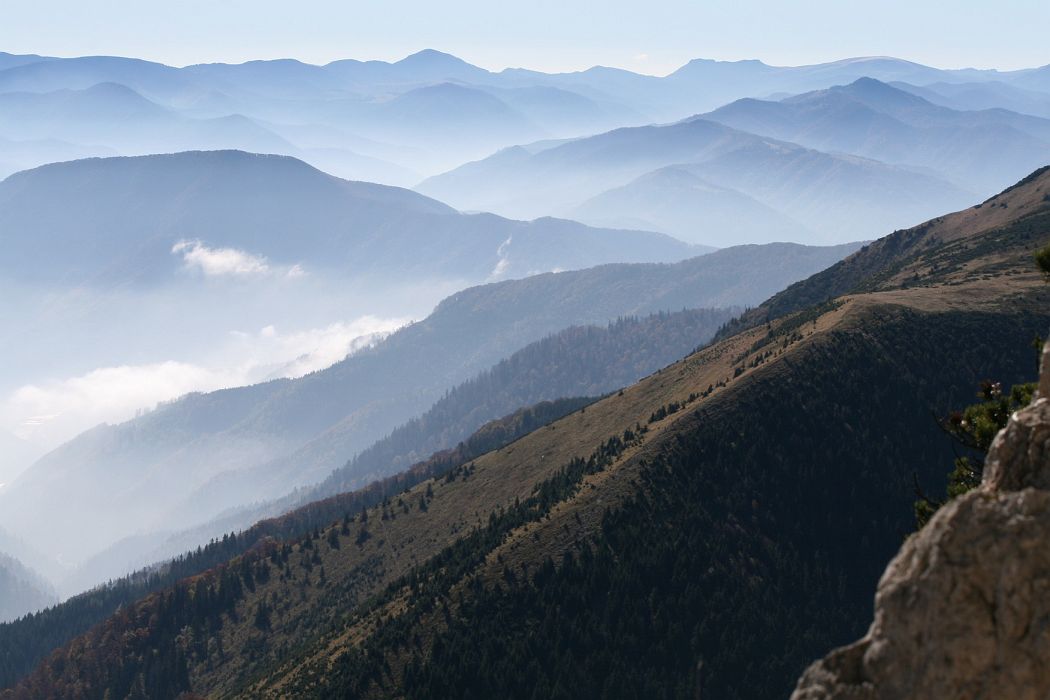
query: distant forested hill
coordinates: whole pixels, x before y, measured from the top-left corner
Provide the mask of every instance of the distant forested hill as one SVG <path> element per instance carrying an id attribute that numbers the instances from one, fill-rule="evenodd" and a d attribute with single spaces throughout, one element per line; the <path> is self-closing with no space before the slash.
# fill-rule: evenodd
<path id="1" fill-rule="evenodd" d="M 0 623 L 10 621 L 58 602 L 57 597 L 47 582 L 40 576 L 27 568 L 19 561 L 0 552 Z"/>

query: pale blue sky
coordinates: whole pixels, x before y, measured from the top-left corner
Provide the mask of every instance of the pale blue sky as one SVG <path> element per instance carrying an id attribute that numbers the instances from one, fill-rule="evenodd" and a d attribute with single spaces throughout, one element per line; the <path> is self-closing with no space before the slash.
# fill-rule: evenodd
<path id="1" fill-rule="evenodd" d="M 340 58 L 396 59 L 423 48 L 437 48 L 492 70 L 516 65 L 544 70 L 571 70 L 602 64 L 662 75 L 694 57 L 726 59 L 757 58 L 776 65 L 795 65 L 861 55 L 892 55 L 942 67 L 1031 67 L 1050 63 L 1050 0 L 960 0 L 941 2 L 926 0 L 875 0 L 856 2 L 825 0 L 639 1 L 617 0 L 339 0 L 4 0 L 0 5 L 0 51 L 61 55 L 110 54 L 142 57 L 177 65 L 209 61 L 237 62 L 257 58 L 293 57 L 317 64 Z"/>

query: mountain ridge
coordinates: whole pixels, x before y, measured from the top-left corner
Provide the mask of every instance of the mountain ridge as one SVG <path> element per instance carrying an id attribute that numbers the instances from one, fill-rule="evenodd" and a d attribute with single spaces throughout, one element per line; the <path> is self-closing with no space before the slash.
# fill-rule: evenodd
<path id="1" fill-rule="evenodd" d="M 612 265 L 506 281 L 459 291 L 437 306 L 430 316 L 322 371 L 294 380 L 279 380 L 238 389 L 192 395 L 122 425 L 95 429 L 51 452 L 0 493 L 0 522 L 21 522 L 20 529 L 33 533 L 43 548 L 53 550 L 68 539 L 26 504 L 29 492 L 45 500 L 54 498 L 53 479 L 77 484 L 78 502 L 90 507 L 88 495 L 112 487 L 113 492 L 127 494 L 133 485 L 143 497 L 126 505 L 138 513 L 134 530 L 108 506 L 90 515 L 98 525 L 76 549 L 84 554 L 104 547 L 155 522 L 160 514 L 159 493 L 170 508 L 220 472 L 253 467 L 286 458 L 309 445 L 321 458 L 303 462 L 287 473 L 304 475 L 258 498 L 277 498 L 298 486 L 308 486 L 307 474 L 320 479 L 404 421 L 427 410 L 447 390 L 532 342 L 574 324 L 606 323 L 618 317 L 687 308 L 747 306 L 805 274 L 828 266 L 855 248 L 855 244 L 826 248 L 778 244 L 723 250 L 676 264 Z M 234 500 L 238 493 L 211 494 Z"/>
<path id="2" fill-rule="evenodd" d="M 488 215 L 464 215 L 439 202 L 405 189 L 338 179 L 291 157 L 253 154 L 237 151 L 201 151 L 166 155 L 90 159 L 44 166 L 10 176 L 0 183 L 0 224 L 20 235 L 10 240 L 10 254 L 2 271 L 9 276 L 22 274 L 24 256 L 40 254 L 39 244 L 65 236 L 61 248 L 46 251 L 54 260 L 50 276 L 81 275 L 112 265 L 128 249 L 142 258 L 120 263 L 135 268 L 140 276 L 174 272 L 180 264 L 171 247 L 187 237 L 208 246 L 230 246 L 290 267 L 300 262 L 322 268 L 351 267 L 356 273 L 437 274 L 483 281 L 504 260 L 503 274 L 522 275 L 534 269 L 575 268 L 642 255 L 641 260 L 688 255 L 688 246 L 660 234 L 591 229 L 568 221 L 514 221 Z M 65 196 L 66 206 L 58 210 L 48 202 L 55 196 Z M 562 238 L 564 244 L 555 252 L 545 243 L 552 237 Z M 497 251 L 511 236 L 515 242 L 504 255 Z M 285 230 L 299 230 L 297 240 L 281 234 Z M 73 241 L 71 228 L 84 234 Z M 90 256 L 81 241 L 91 241 Z M 489 256 L 477 253 L 490 247 Z"/>
<path id="3" fill-rule="evenodd" d="M 469 464 L 284 547 L 273 545 L 138 604 L 55 655 L 19 687 L 20 692 L 43 692 L 73 679 L 122 692 L 136 681 L 92 670 L 92 647 L 129 639 L 121 658 L 180 689 L 259 697 L 294 693 L 416 696 L 440 688 L 513 695 L 515 688 L 604 687 L 611 693 L 766 697 L 786 690 L 813 649 L 855 634 L 871 610 L 868 592 L 880 568 L 868 552 L 888 555 L 911 522 L 911 469 L 930 479 L 952 458 L 934 421 L 917 429 L 931 407 L 959 400 L 987 370 L 1008 381 L 1030 370 L 1029 338 L 1046 325 L 1047 289 L 1030 262 L 1031 251 L 1050 240 L 1049 174 L 1043 171 L 995 200 L 868 246 L 814 286 L 833 291 L 826 280 L 853 280 L 847 293 L 740 331 L 614 394 Z M 180 601 L 194 587 L 234 585 L 240 592 L 211 610 L 192 613 Z M 176 641 L 177 627 L 218 623 L 225 661 L 200 642 Z M 581 664 L 553 653 L 572 644 L 597 649 Z M 157 667 L 133 661 L 142 649 L 157 649 Z M 536 629 L 544 629 L 542 649 L 529 645 Z M 145 628 L 156 617 L 178 623 Z M 748 421 L 758 410 L 770 420 Z M 281 640 L 305 641 L 290 649 Z M 674 582 L 697 581 L 684 590 Z M 335 621 L 333 610 L 350 611 Z"/>
<path id="4" fill-rule="evenodd" d="M 861 78 L 851 83 L 802 94 L 776 101 L 750 99 L 737 101 L 703 116 L 721 123 L 825 151 L 842 151 L 886 162 L 929 168 L 978 191 L 996 192 L 1050 159 L 1050 120 L 998 110 L 959 111 L 936 105 L 919 96 L 871 78 Z"/>
<path id="5" fill-rule="evenodd" d="M 975 198 L 957 186 L 928 173 L 845 154 L 834 155 L 741 130 L 700 117 L 671 124 L 622 128 L 531 152 L 525 148 L 509 149 L 423 181 L 415 189 L 466 209 L 482 209 L 523 216 L 555 212 L 576 213 L 585 201 L 598 196 L 620 201 L 619 216 L 631 213 L 618 189 L 667 167 L 685 168 L 712 185 L 728 188 L 777 212 L 785 228 L 763 229 L 761 241 L 785 240 L 786 234 L 798 233 L 799 223 L 822 237 L 795 242 L 836 243 L 847 237 L 868 238 L 886 229 L 912 224 L 943 210 L 960 207 Z M 727 246 L 742 242 L 730 232 L 704 226 L 703 211 L 694 211 L 692 220 L 676 221 L 676 229 L 692 228 L 692 240 Z M 644 220 L 647 212 L 664 208 L 654 195 L 634 206 L 637 218 Z M 732 215 L 730 210 L 715 220 Z M 755 213 L 753 206 L 744 215 Z"/>

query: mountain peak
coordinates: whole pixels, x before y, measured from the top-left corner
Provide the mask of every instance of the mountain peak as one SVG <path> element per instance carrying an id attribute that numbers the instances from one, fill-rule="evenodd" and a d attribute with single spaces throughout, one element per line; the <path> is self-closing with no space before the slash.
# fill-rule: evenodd
<path id="1" fill-rule="evenodd" d="M 841 86 L 840 89 L 851 92 L 864 92 L 869 94 L 896 95 L 900 94 L 911 95 L 885 82 L 871 77 L 865 76 L 859 78 L 845 86 Z"/>
<path id="2" fill-rule="evenodd" d="M 934 106 L 928 101 L 917 95 L 900 89 L 886 82 L 865 75 L 849 83 L 804 93 L 784 98 L 781 102 L 788 104 L 803 103 L 816 99 L 822 99 L 829 96 L 844 96 L 860 102 L 878 111 L 885 107 L 919 106 L 923 105 Z"/>
<path id="3" fill-rule="evenodd" d="M 776 70 L 772 67 L 757 59 L 750 59 L 735 61 L 722 61 L 714 59 L 695 58 L 671 73 L 668 77 L 705 77 L 716 78 L 724 76 L 725 69 L 730 69 L 734 75 L 760 75 Z"/>
<path id="4" fill-rule="evenodd" d="M 890 63 L 906 65 L 920 65 L 908 60 L 886 55 L 878 55 L 874 56 L 862 56 L 846 58 L 830 62 L 823 65 L 831 65 L 838 66 L 855 64 L 876 63 Z"/>
<path id="5" fill-rule="evenodd" d="M 428 48 L 409 55 L 395 63 L 399 65 L 417 64 L 455 66 L 476 68 L 463 60 L 451 54 Z"/>

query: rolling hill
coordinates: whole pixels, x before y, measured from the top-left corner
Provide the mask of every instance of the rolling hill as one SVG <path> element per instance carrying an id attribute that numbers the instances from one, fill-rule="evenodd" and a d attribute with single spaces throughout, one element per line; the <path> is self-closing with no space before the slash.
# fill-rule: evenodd
<path id="1" fill-rule="evenodd" d="M 150 285 L 172 278 L 196 243 L 208 250 L 234 249 L 255 258 L 258 265 L 211 271 L 235 274 L 288 272 L 298 264 L 306 274 L 372 275 L 401 280 L 423 277 L 483 281 L 496 271 L 503 276 L 519 276 L 536 271 L 579 268 L 608 262 L 667 261 L 689 257 L 689 246 L 659 234 L 594 229 L 562 220 L 512 221 L 489 215 L 466 215 L 408 190 L 335 178 L 292 158 L 227 151 L 209 151 L 125 158 L 90 159 L 51 165 L 16 174 L 0 183 L 0 222 L 6 253 L 0 265 L 0 277 L 31 283 L 99 284 L 114 280 L 122 284 Z"/>
<path id="2" fill-rule="evenodd" d="M 174 695 L 182 691 L 230 696 L 568 696 L 597 688 L 608 697 L 784 697 L 808 659 L 861 633 L 871 613 L 870 591 L 886 560 L 912 526 L 912 477 L 931 482 L 949 470 L 953 454 L 931 414 L 967 402 L 977 381 L 990 376 L 1009 384 L 1032 375 L 1031 337 L 1047 329 L 1050 292 L 1031 261 L 1032 252 L 1050 241 L 1050 170 L 1043 170 L 985 203 L 881 239 L 763 304 L 720 340 L 630 386 L 493 451 L 450 464 L 448 470 L 373 504 L 348 502 L 341 518 L 290 541 L 260 539 L 252 550 L 133 604 L 60 649 L 11 691 L 15 697 L 67 692 Z"/>
<path id="3" fill-rule="evenodd" d="M 116 83 L 100 83 L 81 90 L 61 90 L 47 93 L 19 92 L 0 93 L 0 133 L 11 139 L 34 140 L 56 139 L 72 143 L 103 147 L 124 155 L 163 153 L 192 150 L 236 149 L 254 152 L 296 154 L 298 148 L 245 116 L 234 114 L 202 119 L 184 116 L 145 98 L 126 86 Z"/>
<path id="4" fill-rule="evenodd" d="M 223 100 L 225 109 L 180 109 L 148 99 L 125 85 L 115 82 L 103 82 L 80 89 L 63 89 L 46 92 L 14 91 L 0 93 L 0 133 L 5 139 L 22 145 L 17 149 L 0 142 L 0 157 L 10 158 L 17 153 L 23 169 L 74 158 L 77 153 L 95 156 L 130 156 L 198 150 L 235 150 L 292 156 L 345 178 L 405 185 L 419 178 L 410 169 L 353 150 L 353 139 L 307 140 L 300 146 L 279 133 L 285 125 L 274 125 L 242 114 L 239 103 Z M 56 149 L 45 146 L 52 142 L 65 143 L 66 158 L 54 157 Z"/>
<path id="5" fill-rule="evenodd" d="M 19 140 L 0 137 L 0 179 L 20 171 L 30 169 L 46 163 L 74 160 L 92 157 L 106 157 L 118 155 L 114 150 L 103 146 L 82 146 L 55 139 L 41 139 Z"/>
<path id="6" fill-rule="evenodd" d="M 570 212 L 573 219 L 592 223 L 667 232 L 682 240 L 696 243 L 730 237 L 755 243 L 766 243 L 775 240 L 813 240 L 817 235 L 780 212 L 738 191 L 709 183 L 694 173 L 686 166 L 668 166 L 641 176 L 628 184 L 608 190 L 585 201 Z"/>
<path id="7" fill-rule="evenodd" d="M 726 61 L 695 59 L 663 78 L 600 66 L 572 73 L 550 74 L 524 69 L 508 69 L 497 73 L 480 68 L 446 53 L 427 48 L 395 62 L 338 60 L 321 67 L 287 59 L 228 64 L 201 64 L 178 68 L 136 59 L 104 56 L 63 58 L 5 54 L 0 63 L 0 91 L 46 92 L 63 89 L 83 89 L 102 82 L 119 82 L 153 99 L 167 100 L 181 108 L 216 95 L 257 104 L 260 97 L 271 102 L 298 98 L 306 101 L 335 96 L 386 95 L 444 82 L 510 89 L 525 87 L 548 87 L 570 91 L 590 99 L 603 98 L 632 108 L 657 120 L 675 120 L 742 97 L 754 97 L 777 93 L 798 93 L 850 82 L 862 77 L 924 85 L 936 82 L 958 83 L 998 81 L 1030 88 L 1043 85 L 1038 69 L 1014 71 L 942 70 L 890 57 L 859 57 L 815 65 L 788 67 L 772 66 L 756 60 Z"/>

